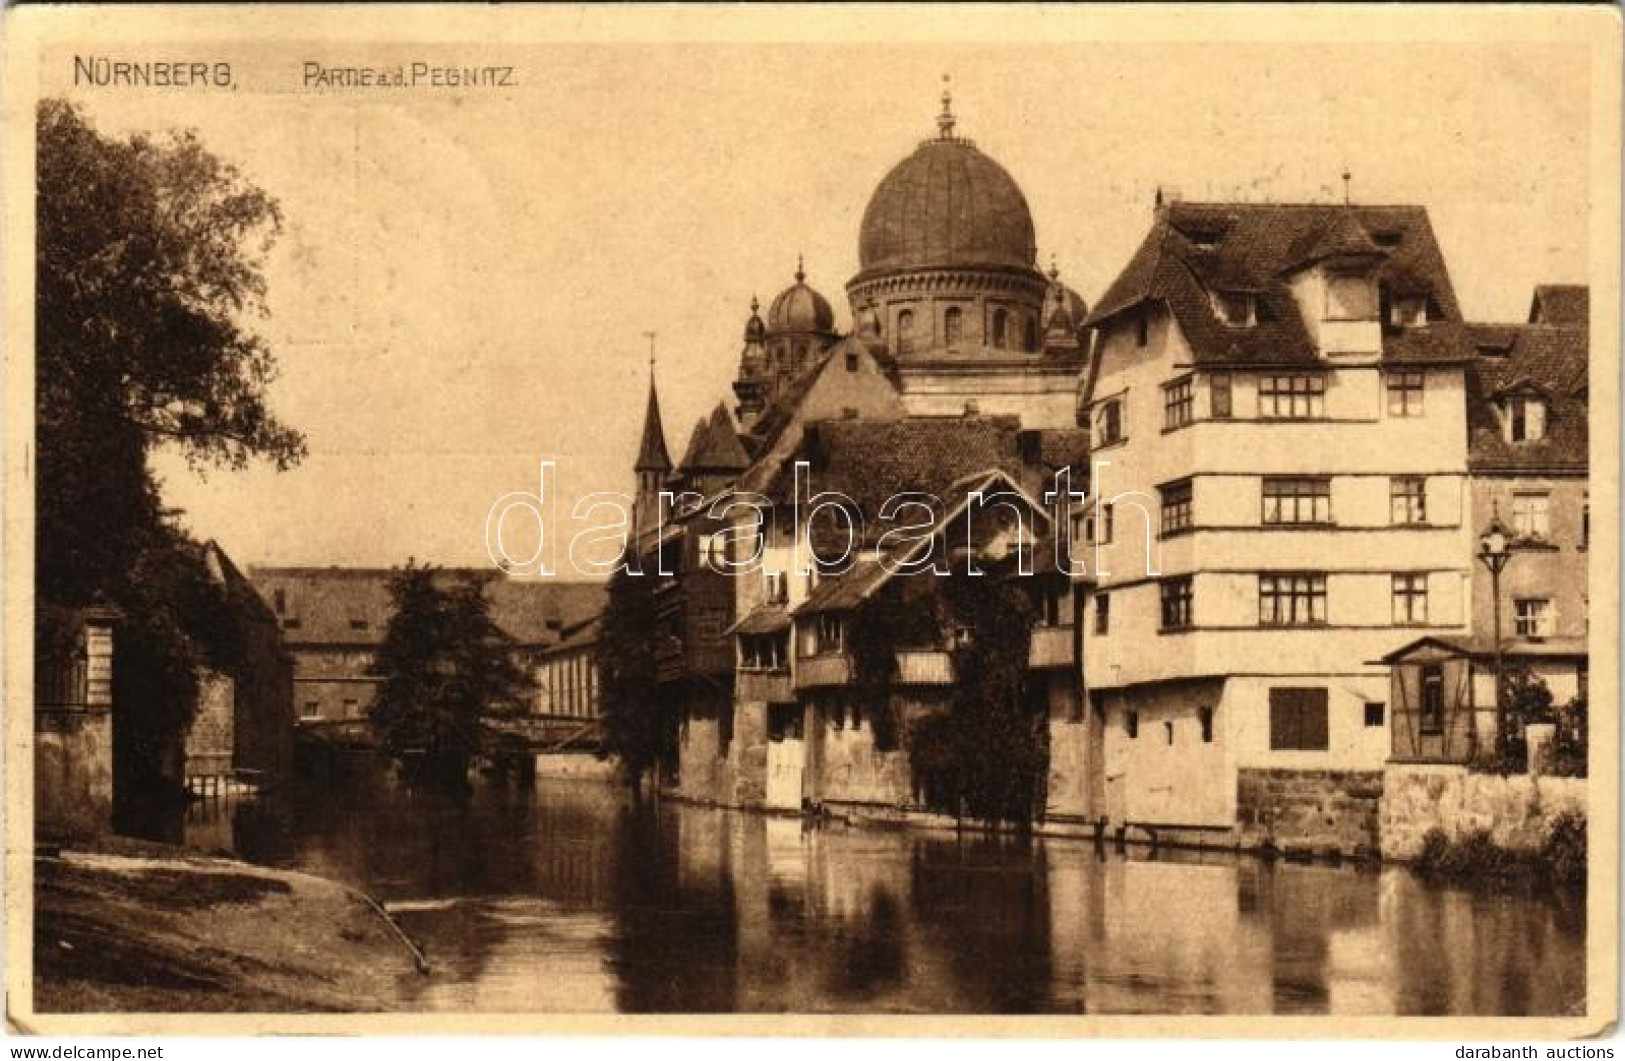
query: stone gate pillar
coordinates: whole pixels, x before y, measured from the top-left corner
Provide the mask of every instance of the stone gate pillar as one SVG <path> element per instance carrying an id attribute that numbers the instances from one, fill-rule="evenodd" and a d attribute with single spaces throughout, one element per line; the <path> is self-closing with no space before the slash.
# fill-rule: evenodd
<path id="1" fill-rule="evenodd" d="M 35 819 L 37 839 L 58 839 L 102 835 L 111 831 L 113 794 L 112 683 L 116 610 L 90 607 L 77 615 L 80 628 L 72 658 L 50 662 L 59 673 L 35 675 Z"/>

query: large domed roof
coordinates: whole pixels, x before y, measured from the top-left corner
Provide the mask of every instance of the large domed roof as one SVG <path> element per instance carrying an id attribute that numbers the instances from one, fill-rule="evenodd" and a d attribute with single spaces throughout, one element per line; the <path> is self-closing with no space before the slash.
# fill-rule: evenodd
<path id="1" fill-rule="evenodd" d="M 769 306 L 766 323 L 768 333 L 799 332 L 834 332 L 834 315 L 829 301 L 805 283 L 804 268 L 798 263 L 794 284 L 780 293 Z"/>
<path id="2" fill-rule="evenodd" d="M 861 224 L 860 268 L 863 272 L 916 267 L 983 265 L 1032 268 L 1036 255 L 1035 229 L 1026 199 L 1009 172 L 967 140 L 953 136 L 950 117 L 940 137 L 924 142 L 885 176 L 870 199 Z"/>

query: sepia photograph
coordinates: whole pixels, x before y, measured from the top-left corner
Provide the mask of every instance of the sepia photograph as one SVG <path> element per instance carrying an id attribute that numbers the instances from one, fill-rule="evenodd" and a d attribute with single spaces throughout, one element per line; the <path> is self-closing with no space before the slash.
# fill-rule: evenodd
<path id="1" fill-rule="evenodd" d="M 513 1031 L 716 1034 L 744 1014 L 755 1034 L 1571 1039 L 1611 1032 L 1617 1013 L 1620 12 L 1604 6 L 730 7 L 22 7 L 6 11 L 5 243 L 6 995 L 10 1033 Z"/>

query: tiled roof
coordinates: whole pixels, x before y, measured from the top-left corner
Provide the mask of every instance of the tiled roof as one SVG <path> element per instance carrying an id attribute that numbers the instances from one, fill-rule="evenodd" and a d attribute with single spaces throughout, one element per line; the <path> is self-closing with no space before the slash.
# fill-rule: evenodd
<path id="1" fill-rule="evenodd" d="M 1539 325 L 1474 325 L 1470 328 L 1474 341 L 1487 350 L 1507 349 L 1507 353 L 1476 357 L 1467 377 L 1469 460 L 1475 468 L 1542 469 L 1584 469 L 1588 462 L 1588 334 L 1586 328 Z M 1504 439 L 1495 399 L 1497 395 L 1519 385 L 1529 385 L 1543 393 L 1547 400 L 1544 438 L 1534 441 L 1513 444 Z"/>
<path id="2" fill-rule="evenodd" d="M 297 619 L 297 626 L 284 626 L 284 639 L 291 645 L 348 645 L 365 648 L 381 643 L 394 609 L 387 584 L 395 571 L 383 568 L 253 567 L 248 576 L 263 598 L 274 603 L 282 590 L 284 619 Z M 496 624 L 523 646 L 538 647 L 556 644 L 563 629 L 580 623 L 602 609 L 604 590 L 602 583 L 506 579 L 492 569 L 450 568 L 439 573 L 446 582 L 474 576 L 488 581 L 486 592 Z"/>
<path id="3" fill-rule="evenodd" d="M 1551 284 L 1537 286 L 1534 293 L 1529 318 L 1530 323 L 1540 323 L 1552 325 L 1586 327 L 1589 323 L 1589 288 L 1585 285 L 1567 285 Z"/>
<path id="4" fill-rule="evenodd" d="M 725 404 L 719 402 L 709 418 L 697 422 L 680 466 L 680 470 L 688 472 L 705 471 L 737 472 L 749 467 L 750 459 L 740 441 L 732 418 Z"/>
<path id="5" fill-rule="evenodd" d="M 1285 278 L 1308 264 L 1335 258 L 1374 261 L 1375 278 L 1391 292 L 1428 294 L 1442 323 L 1462 320 L 1443 259 L 1423 207 L 1311 204 L 1172 203 L 1160 211 L 1140 248 L 1098 303 L 1088 322 L 1094 326 L 1150 300 L 1165 303 L 1177 320 L 1198 362 L 1271 365 L 1317 361 L 1315 347 Z M 1209 292 L 1251 292 L 1258 300 L 1258 323 L 1242 329 L 1225 326 L 1213 312 Z M 1385 355 L 1391 359 L 1417 360 L 1461 357 L 1467 352 L 1438 340 L 1417 340 L 1401 332 L 1385 338 Z"/>
<path id="6" fill-rule="evenodd" d="M 1090 432 L 1083 428 L 1042 429 L 1040 436 L 1041 444 L 1041 458 L 1047 469 L 1052 472 L 1066 466 L 1087 471 L 1090 446 Z"/>
<path id="7" fill-rule="evenodd" d="M 812 492 L 836 491 L 851 497 L 872 526 L 886 500 L 905 491 L 936 494 L 951 506 L 953 499 L 943 496 L 945 490 L 961 477 L 991 468 L 1001 468 L 1020 480 L 1024 467 L 1018 448 L 1019 420 L 1012 416 L 974 416 L 885 420 L 827 420 L 808 423 L 797 458 L 810 462 L 808 477 Z M 790 504 L 794 491 L 793 461 L 787 461 L 766 493 L 777 504 Z"/>
<path id="8" fill-rule="evenodd" d="M 759 606 L 728 630 L 728 634 L 754 635 L 772 633 L 788 628 L 791 621 L 787 606 L 783 603 L 766 603 Z"/>
<path id="9" fill-rule="evenodd" d="M 867 599 L 872 590 L 885 582 L 889 576 L 887 570 L 877 560 L 859 560 L 843 575 L 821 579 L 804 602 L 794 610 L 798 616 L 837 611 L 850 611 Z"/>

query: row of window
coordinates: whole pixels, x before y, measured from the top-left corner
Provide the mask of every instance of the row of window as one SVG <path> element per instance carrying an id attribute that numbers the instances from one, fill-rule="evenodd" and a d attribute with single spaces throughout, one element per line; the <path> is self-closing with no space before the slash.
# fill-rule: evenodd
<path id="1" fill-rule="evenodd" d="M 1260 419 L 1287 420 L 1312 420 L 1325 418 L 1326 377 L 1319 373 L 1286 373 L 1261 376 L 1258 383 L 1257 414 Z M 1419 417 L 1424 413 L 1425 373 L 1420 371 L 1396 371 L 1385 374 L 1386 411 L 1390 417 Z M 1163 386 L 1164 428 L 1171 431 L 1195 422 L 1195 396 L 1194 377 L 1186 376 Z M 1095 411 L 1096 446 L 1106 446 L 1122 441 L 1126 436 L 1123 399 L 1115 398 L 1102 402 Z M 1232 378 L 1225 372 L 1208 376 L 1210 419 L 1227 420 L 1233 417 Z"/>
<path id="2" fill-rule="evenodd" d="M 1271 476 L 1262 478 L 1260 524 L 1266 526 L 1333 526 L 1330 476 Z M 1512 534 L 1520 541 L 1545 542 L 1551 540 L 1551 500 L 1547 491 L 1515 491 L 1511 499 Z M 1421 476 L 1391 476 L 1389 524 L 1393 526 L 1422 526 L 1428 523 L 1426 478 Z M 1160 534 L 1167 535 L 1190 530 L 1195 526 L 1192 480 L 1183 480 L 1160 487 Z M 1089 544 L 1110 545 L 1115 531 L 1115 506 L 1109 503 L 1089 504 L 1081 511 L 1079 540 Z M 1583 502 L 1580 547 L 1589 545 L 1589 505 Z"/>
<path id="3" fill-rule="evenodd" d="M 361 717 L 362 712 L 359 699 L 353 698 L 343 698 L 339 719 L 355 719 Z M 305 700 L 300 705 L 299 716 L 301 720 L 319 720 L 321 716 L 321 706 L 319 700 Z"/>
<path id="4" fill-rule="evenodd" d="M 1426 294 L 1389 292 L 1385 287 L 1380 293 L 1369 275 L 1360 273 L 1328 273 L 1325 278 L 1324 320 L 1354 322 L 1383 320 L 1390 328 L 1424 327 L 1434 314 L 1430 310 L 1430 299 Z M 1210 300 L 1215 317 L 1229 328 L 1244 328 L 1274 320 L 1267 302 L 1254 291 L 1222 290 L 1211 291 Z"/>
<path id="5" fill-rule="evenodd" d="M 1327 577 L 1324 573 L 1292 572 L 1258 575 L 1258 624 L 1263 627 L 1296 627 L 1326 625 L 1327 619 Z M 1394 626 L 1423 625 L 1429 621 L 1427 573 L 1396 573 L 1391 576 L 1391 616 Z M 1190 575 L 1164 579 L 1159 582 L 1160 628 L 1164 630 L 1187 630 L 1194 625 L 1194 580 Z M 1513 600 L 1513 624 L 1515 636 L 1532 638 L 1552 636 L 1556 619 L 1550 598 L 1522 597 Z M 1094 594 L 1094 635 L 1104 636 L 1110 633 L 1112 596 L 1108 591 Z"/>
<path id="6" fill-rule="evenodd" d="M 988 345 L 998 349 L 1015 347 L 1017 327 L 1008 310 L 995 307 L 989 322 Z M 897 349 L 899 353 L 910 353 L 916 348 L 919 338 L 916 334 L 916 316 L 912 309 L 902 309 L 897 316 Z M 961 343 L 963 336 L 963 309 L 957 306 L 950 306 L 944 311 L 943 322 L 944 345 L 951 346 Z M 1038 347 L 1037 320 L 1028 314 L 1021 323 L 1020 350 L 1035 351 Z"/>

